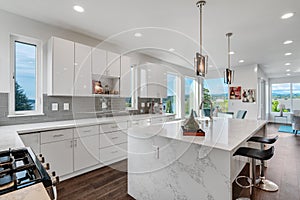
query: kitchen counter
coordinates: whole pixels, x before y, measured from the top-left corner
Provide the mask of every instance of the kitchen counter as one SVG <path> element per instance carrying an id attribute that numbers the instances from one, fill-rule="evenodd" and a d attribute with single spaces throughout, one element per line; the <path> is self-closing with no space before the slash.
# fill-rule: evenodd
<path id="1" fill-rule="evenodd" d="M 137 200 L 141 199 L 145 200 L 166 199 L 197 199 L 232 200 L 232 184 L 234 180 L 246 164 L 247 159 L 237 156 L 233 157 L 233 153 L 241 146 L 248 146 L 247 139 L 256 134 L 267 135 L 265 130 L 267 121 L 257 120 L 218 118 L 214 118 L 213 122 L 205 123 L 203 121 L 200 128 L 206 132 L 205 136 L 183 136 L 181 126 L 184 121 L 176 121 L 163 124 L 152 125 L 145 128 L 141 127 L 133 127 L 128 130 L 128 193 Z"/>
<path id="2" fill-rule="evenodd" d="M 47 193 L 42 183 L 38 183 L 29 187 L 27 187 L 17 190 L 13 192 L 7 193 L 0 196 L 0 200 L 50 200 L 50 198 Z"/>
<path id="3" fill-rule="evenodd" d="M 74 120 L 58 121 L 52 122 L 36 123 L 17 125 L 4 126 L 0 126 L 0 135 L 1 139 L 0 144 L 0 150 L 5 150 L 9 148 L 13 148 L 24 147 L 23 143 L 18 134 L 23 134 L 27 133 L 58 129 L 71 128 L 83 126 L 87 126 L 101 124 L 105 124 L 117 122 L 138 120 L 155 118 L 171 116 L 174 116 L 174 114 L 144 114 L 142 115 L 137 115 L 121 116 L 102 118 L 96 118 L 82 119 Z"/>

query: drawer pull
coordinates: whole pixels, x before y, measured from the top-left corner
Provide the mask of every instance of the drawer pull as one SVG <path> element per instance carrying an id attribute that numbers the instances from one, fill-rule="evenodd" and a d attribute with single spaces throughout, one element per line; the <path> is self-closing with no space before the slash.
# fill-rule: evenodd
<path id="1" fill-rule="evenodd" d="M 114 154 L 120 152 L 117 150 L 113 151 L 110 153 Z"/>
<path id="2" fill-rule="evenodd" d="M 86 130 L 82 132 L 88 133 L 92 131 L 93 130 Z"/>
<path id="3" fill-rule="evenodd" d="M 112 128 L 118 128 L 118 126 L 116 125 L 112 126 L 110 127 Z"/>
<path id="4" fill-rule="evenodd" d="M 56 134 L 58 135 L 53 135 L 54 138 L 61 137 L 65 136 L 62 134 Z"/>
<path id="5" fill-rule="evenodd" d="M 118 139 L 120 137 L 113 137 L 110 139 L 115 140 L 113 139 Z"/>

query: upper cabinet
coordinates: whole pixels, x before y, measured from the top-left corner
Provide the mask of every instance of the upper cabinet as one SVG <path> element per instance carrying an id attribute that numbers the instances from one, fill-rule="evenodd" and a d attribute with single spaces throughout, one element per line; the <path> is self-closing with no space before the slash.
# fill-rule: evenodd
<path id="1" fill-rule="evenodd" d="M 131 97 L 132 95 L 132 82 L 133 78 L 132 73 L 130 59 L 130 57 L 126 56 L 122 56 L 121 59 L 121 65 L 120 82 L 120 96 L 123 97 Z"/>
<path id="2" fill-rule="evenodd" d="M 74 96 L 88 96 L 92 94 L 92 72 L 91 65 L 92 67 L 91 52 L 91 47 L 79 43 L 75 43 L 75 53 L 74 74 Z"/>
<path id="3" fill-rule="evenodd" d="M 106 69 L 106 51 L 98 48 L 93 48 L 92 53 L 92 73 L 94 74 L 103 75 Z"/>
<path id="4" fill-rule="evenodd" d="M 109 51 L 107 51 L 107 62 L 106 75 L 116 77 L 120 77 L 120 72 L 121 60 L 120 55 Z"/>
<path id="5" fill-rule="evenodd" d="M 73 89 L 74 67 L 74 42 L 66 40 L 59 38 L 53 37 L 49 39 L 48 52 L 48 72 L 47 76 L 48 82 L 47 86 L 48 88 L 48 95 L 67 96 L 71 96 L 73 93 Z"/>

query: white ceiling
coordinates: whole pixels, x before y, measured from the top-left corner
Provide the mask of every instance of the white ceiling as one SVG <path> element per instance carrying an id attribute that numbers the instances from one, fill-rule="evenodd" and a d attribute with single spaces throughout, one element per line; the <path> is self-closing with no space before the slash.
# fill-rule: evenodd
<path id="1" fill-rule="evenodd" d="M 70 29 L 96 38 L 103 39 L 115 35 L 110 40 L 124 46 L 130 50 L 146 48 L 145 52 L 161 59 L 182 65 L 188 66 L 192 64 L 194 54 L 198 47 L 199 36 L 199 11 L 196 5 L 197 0 L 87 0 L 4 0 L 0 0 L 0 9 L 4 10 L 54 25 Z M 204 10 L 203 39 L 204 47 L 210 58 L 210 62 L 213 67 L 222 68 L 227 65 L 227 43 L 225 35 L 228 32 L 233 32 L 232 42 L 232 50 L 236 52 L 232 57 L 232 65 L 236 67 L 254 64 L 260 64 L 265 72 L 270 77 L 279 77 L 286 76 L 286 69 L 290 69 L 291 76 L 300 75 L 300 0 L 294 0 L 211 0 L 207 0 Z M 77 13 L 71 7 L 76 4 L 80 4 L 85 9 L 85 13 Z M 281 15 L 288 12 L 295 12 L 295 17 L 285 20 L 280 19 Z M 140 39 L 132 36 L 136 32 L 140 32 L 144 35 Z M 286 45 L 281 44 L 286 40 L 293 40 L 294 44 Z M 171 53 L 161 50 L 167 50 L 174 47 L 175 52 Z M 292 52 L 292 56 L 283 56 L 287 52 Z M 241 59 L 246 60 L 242 64 L 237 61 Z M 286 61 L 292 64 L 289 66 L 285 66 Z"/>

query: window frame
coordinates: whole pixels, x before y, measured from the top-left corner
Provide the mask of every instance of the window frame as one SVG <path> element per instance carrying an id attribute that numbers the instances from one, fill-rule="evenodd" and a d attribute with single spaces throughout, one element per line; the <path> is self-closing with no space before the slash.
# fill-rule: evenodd
<path id="1" fill-rule="evenodd" d="M 184 81 L 184 88 L 186 88 L 185 82 L 186 84 L 186 79 L 190 79 L 193 80 L 194 84 L 195 95 L 195 99 L 193 105 L 190 105 L 190 109 L 189 110 L 192 108 L 197 114 L 198 110 L 198 103 L 199 93 L 198 95 L 199 89 L 199 85 L 197 77 L 189 76 L 185 76 L 183 77 Z M 187 117 L 191 114 L 190 113 L 188 114 L 185 113 L 185 103 L 184 104 L 184 116 Z M 184 100 L 183 98 L 184 102 L 185 102 L 185 95 L 186 91 L 184 91 Z"/>
<path id="2" fill-rule="evenodd" d="M 14 34 L 10 35 L 10 82 L 9 109 L 9 113 L 8 117 L 22 116 L 43 115 L 43 104 L 42 87 L 43 89 L 42 80 L 42 41 L 37 39 L 32 38 L 20 35 L 19 35 Z M 36 47 L 36 97 L 35 108 L 34 110 L 24 111 L 15 111 L 15 70 L 16 72 L 15 65 L 15 42 L 19 42 L 31 45 L 35 45 Z"/>

